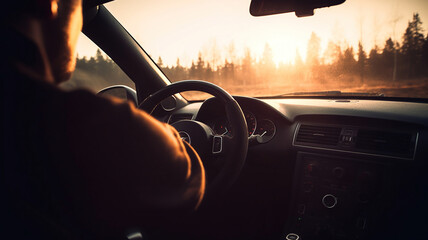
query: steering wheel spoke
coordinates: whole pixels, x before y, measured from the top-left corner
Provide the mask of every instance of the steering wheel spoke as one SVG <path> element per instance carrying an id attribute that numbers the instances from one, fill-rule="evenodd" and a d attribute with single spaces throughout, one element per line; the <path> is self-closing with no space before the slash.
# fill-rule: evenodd
<path id="1" fill-rule="evenodd" d="M 199 91 L 208 93 L 219 99 L 225 107 L 226 116 L 229 120 L 231 127 L 234 129 L 233 136 L 221 135 L 213 135 L 210 127 L 201 122 L 193 120 L 182 120 L 171 125 L 177 129 L 183 139 L 188 140 L 201 157 L 207 156 L 207 158 L 213 157 L 221 161 L 203 161 L 208 175 L 214 175 L 211 181 L 208 181 L 207 189 L 207 193 L 211 195 L 222 192 L 229 188 L 238 177 L 245 162 L 248 146 L 248 130 L 244 115 L 239 105 L 231 95 L 218 86 L 208 82 L 193 80 L 174 82 L 148 97 L 140 104 L 139 108 L 151 113 L 161 101 L 170 96 L 185 91 Z M 218 167 L 218 171 L 214 170 L 210 173 L 209 165 L 219 165 L 214 163 L 224 163 L 222 167 Z"/>
<path id="2" fill-rule="evenodd" d="M 217 155 L 222 153 L 223 151 L 223 139 L 224 139 L 222 135 L 216 135 L 212 137 L 214 138 L 213 139 L 212 154 Z"/>

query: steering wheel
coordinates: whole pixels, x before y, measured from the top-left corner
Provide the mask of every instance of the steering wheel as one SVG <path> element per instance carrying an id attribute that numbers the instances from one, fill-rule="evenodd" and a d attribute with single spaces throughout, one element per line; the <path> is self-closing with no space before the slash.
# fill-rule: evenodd
<path id="1" fill-rule="evenodd" d="M 206 195 L 211 195 L 218 194 L 229 188 L 237 179 L 245 162 L 248 148 L 248 141 L 247 124 L 241 108 L 234 98 L 228 93 L 217 85 L 208 82 L 196 80 L 187 80 L 173 83 L 165 87 L 146 98 L 140 105 L 139 108 L 151 114 L 156 107 L 161 101 L 170 96 L 185 91 L 199 91 L 208 93 L 219 99 L 224 106 L 227 118 L 232 129 L 231 134 L 225 135 L 216 135 L 209 126 L 199 121 L 193 120 L 182 120 L 172 124 L 172 125 L 179 133 L 183 140 L 188 142 L 199 154 L 204 164 L 208 176 L 207 180 Z M 211 166 L 210 162 L 214 159 L 221 159 L 223 163 L 221 168 L 212 176 L 206 166 Z"/>

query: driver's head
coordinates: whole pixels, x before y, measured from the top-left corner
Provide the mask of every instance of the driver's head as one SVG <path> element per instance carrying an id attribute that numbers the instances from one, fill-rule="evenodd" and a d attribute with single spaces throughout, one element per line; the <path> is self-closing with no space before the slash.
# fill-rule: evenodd
<path id="1" fill-rule="evenodd" d="M 82 25 L 82 4 L 81 0 L 9 0 L 2 6 L 6 11 L 1 18 L 2 21 L 7 27 L 17 31 L 22 34 L 36 44 L 43 60 L 43 68 L 35 71 L 40 73 L 46 78 L 55 82 L 60 82 L 68 79 L 75 67 L 75 50 L 77 41 Z"/>

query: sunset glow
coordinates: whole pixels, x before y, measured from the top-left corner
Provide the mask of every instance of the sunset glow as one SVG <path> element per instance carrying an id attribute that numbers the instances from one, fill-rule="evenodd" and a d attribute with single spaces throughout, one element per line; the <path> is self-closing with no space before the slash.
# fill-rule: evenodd
<path id="1" fill-rule="evenodd" d="M 231 58 L 229 48 L 232 43 L 235 47 L 235 55 L 242 56 L 245 48 L 249 48 L 255 58 L 260 58 L 266 43 L 272 48 L 273 57 L 276 64 L 294 62 L 297 50 L 304 60 L 306 56 L 307 44 L 312 32 L 321 38 L 321 55 L 330 41 L 344 45 L 351 45 L 356 49 L 360 39 L 365 49 L 370 49 L 376 44 L 382 46 L 387 38 L 391 36 L 400 42 L 402 34 L 414 12 L 419 12 L 425 30 L 428 23 L 428 2 L 424 0 L 411 0 L 407 1 L 393 0 L 347 0 L 344 4 L 334 7 L 316 10 L 314 17 L 298 18 L 292 13 L 263 17 L 252 17 L 249 13 L 250 0 L 219 1 L 206 1 L 190 0 L 176 1 L 154 0 L 141 1 L 137 0 L 118 0 L 105 5 L 155 60 L 161 56 L 165 65 L 173 65 L 179 57 L 181 64 L 189 66 L 192 60 L 196 60 L 199 52 L 208 55 L 216 48 L 219 60 Z M 92 45 L 89 40 L 82 37 L 79 41 L 79 55 L 91 56 L 95 54 L 96 47 Z"/>
<path id="2" fill-rule="evenodd" d="M 234 95 L 259 97 L 264 96 L 281 96 L 285 93 L 337 91 L 379 96 L 428 98 L 428 33 L 428 0 L 349 0 L 338 6 L 315 10 L 315 16 L 298 18 L 292 13 L 261 17 L 252 17 L 249 12 L 250 0 L 237 0 L 231 1 L 185 0 L 179 1 L 169 0 L 116 0 L 105 5 L 148 53 L 171 82 L 189 79 L 205 80 L 218 85 Z M 77 69 L 69 86 L 83 86 L 98 90 L 109 85 L 121 83 L 132 87 L 133 83 L 112 60 L 108 58 L 100 51 L 94 56 L 98 48 L 85 37 L 81 37 L 78 50 Z M 196 93 L 182 93 L 187 99 L 202 99 L 206 97 Z M 93 76 L 94 69 L 98 71 L 98 77 Z"/>

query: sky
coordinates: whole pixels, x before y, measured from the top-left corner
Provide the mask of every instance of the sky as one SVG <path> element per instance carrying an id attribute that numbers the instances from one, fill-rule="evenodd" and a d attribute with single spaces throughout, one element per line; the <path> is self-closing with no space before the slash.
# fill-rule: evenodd
<path id="1" fill-rule="evenodd" d="M 260 58 L 266 43 L 271 47 L 275 63 L 293 63 L 297 51 L 304 60 L 308 41 L 313 31 L 321 40 L 321 49 L 325 49 L 329 41 L 333 41 L 342 45 L 351 45 L 356 49 L 360 40 L 365 49 L 370 49 L 376 44 L 382 48 L 387 38 L 391 37 L 401 42 L 402 36 L 408 23 L 412 18 L 413 13 L 418 12 L 421 18 L 425 37 L 428 31 L 428 0 L 347 0 L 341 5 L 315 10 L 315 15 L 310 17 L 297 18 L 294 13 L 283 14 L 261 17 L 254 17 L 250 15 L 249 10 L 250 0 L 170 0 L 116 0 L 105 5 L 109 10 L 151 56 L 156 60 L 161 56 L 165 65 L 174 65 L 178 56 L 182 65 L 190 66 L 192 60 L 196 60 L 199 52 L 206 56 L 211 56 L 216 52 L 215 58 L 222 59 L 229 57 L 231 46 L 235 47 L 235 54 L 237 58 L 242 57 L 246 48 L 250 49 L 254 57 Z M 78 42 L 78 56 L 94 56 L 97 48 L 93 43 L 82 34 Z"/>

